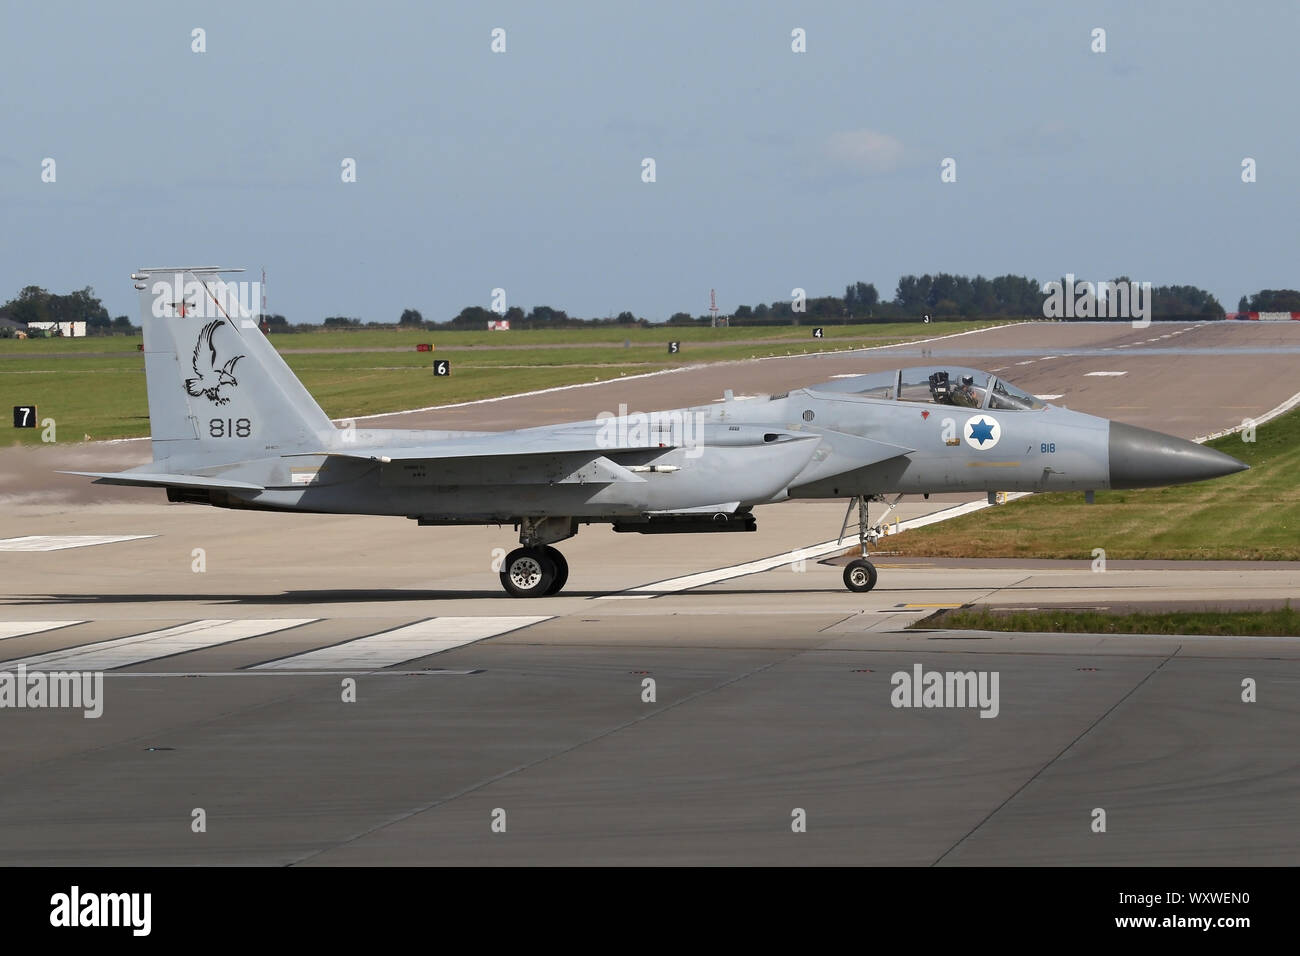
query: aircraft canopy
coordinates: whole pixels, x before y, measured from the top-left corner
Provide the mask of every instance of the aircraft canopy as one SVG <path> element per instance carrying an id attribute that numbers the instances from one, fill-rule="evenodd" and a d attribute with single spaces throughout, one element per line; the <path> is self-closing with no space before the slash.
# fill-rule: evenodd
<path id="1" fill-rule="evenodd" d="M 948 405 L 978 409 L 1009 410 L 1034 410 L 1046 407 L 1043 401 L 1006 381 L 986 372 L 971 368 L 937 365 L 928 365 L 851 377 L 814 387 L 815 391 L 841 392 L 865 398 Z"/>

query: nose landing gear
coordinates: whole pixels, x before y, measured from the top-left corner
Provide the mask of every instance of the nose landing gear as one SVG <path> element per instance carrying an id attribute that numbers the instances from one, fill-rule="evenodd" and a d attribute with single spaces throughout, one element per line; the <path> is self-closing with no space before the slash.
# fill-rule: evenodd
<path id="1" fill-rule="evenodd" d="M 884 500 L 871 496 L 857 496 L 850 500 L 838 540 L 843 540 L 854 508 L 858 509 L 858 533 L 861 556 L 852 560 L 845 566 L 843 577 L 846 588 L 851 591 L 861 593 L 870 592 L 875 586 L 878 579 L 877 569 L 868 559 L 868 544 L 874 545 L 884 533 L 884 524 L 887 517 L 897 506 L 903 496 L 899 493 L 890 504 L 875 525 L 869 524 L 868 511 L 868 502 L 872 500 Z"/>
<path id="2" fill-rule="evenodd" d="M 878 580 L 878 573 L 874 565 L 864 558 L 853 559 L 845 568 L 844 575 L 845 586 L 851 591 L 858 592 L 867 592 L 873 589 Z"/>

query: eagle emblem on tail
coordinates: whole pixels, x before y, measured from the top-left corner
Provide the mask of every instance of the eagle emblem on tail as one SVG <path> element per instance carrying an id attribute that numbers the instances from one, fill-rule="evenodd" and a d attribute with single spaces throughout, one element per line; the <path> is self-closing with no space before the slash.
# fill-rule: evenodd
<path id="1" fill-rule="evenodd" d="M 225 324 L 223 320 L 217 319 L 206 324 L 200 332 L 194 349 L 192 366 L 196 377 L 185 379 L 185 387 L 188 394 L 195 397 L 202 395 L 217 405 L 227 404 L 230 399 L 219 393 L 224 386 L 237 386 L 238 382 L 234 375 L 236 364 L 245 355 L 237 355 L 219 366 L 216 347 L 213 342 L 213 335 L 218 328 Z"/>

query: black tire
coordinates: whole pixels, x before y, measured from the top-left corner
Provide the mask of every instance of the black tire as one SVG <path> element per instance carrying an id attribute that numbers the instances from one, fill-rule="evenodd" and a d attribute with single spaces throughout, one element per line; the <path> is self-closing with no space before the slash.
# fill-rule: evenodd
<path id="1" fill-rule="evenodd" d="M 853 592 L 863 593 L 871 591 L 877 583 L 878 574 L 874 565 L 865 559 L 860 558 L 852 561 L 845 567 L 843 578 L 846 587 Z"/>
<path id="2" fill-rule="evenodd" d="M 545 595 L 550 596 L 560 592 L 567 582 L 569 571 L 567 561 L 557 549 L 546 545 L 543 550 L 555 566 L 555 576 Z"/>
<path id="3" fill-rule="evenodd" d="M 507 593 L 513 597 L 540 597 L 548 594 L 556 575 L 556 565 L 544 549 L 528 548 L 519 548 L 509 553 L 503 563 L 500 578 L 503 587 Z"/>

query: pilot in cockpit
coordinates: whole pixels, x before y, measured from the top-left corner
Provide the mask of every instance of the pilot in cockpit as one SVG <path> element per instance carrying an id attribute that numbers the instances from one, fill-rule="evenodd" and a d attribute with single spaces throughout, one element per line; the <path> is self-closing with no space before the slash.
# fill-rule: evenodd
<path id="1" fill-rule="evenodd" d="M 980 408 L 981 400 L 974 387 L 974 377 L 970 375 L 963 375 L 958 386 L 952 388 L 949 394 L 950 404 L 973 408 Z"/>
<path id="2" fill-rule="evenodd" d="M 974 387 L 974 376 L 964 374 L 957 385 L 950 385 L 948 371 L 938 371 L 929 375 L 929 383 L 932 399 L 937 404 L 945 404 L 978 409 L 982 403 L 982 396 Z"/>

